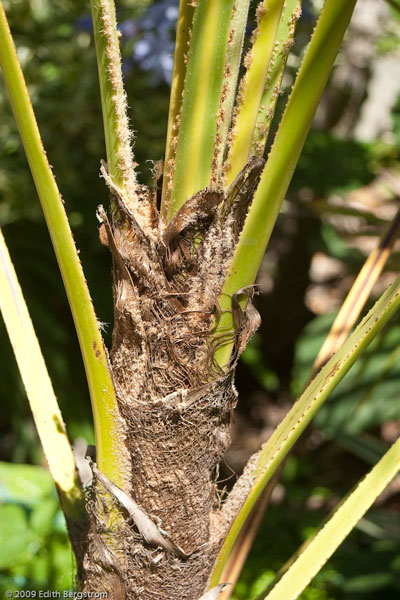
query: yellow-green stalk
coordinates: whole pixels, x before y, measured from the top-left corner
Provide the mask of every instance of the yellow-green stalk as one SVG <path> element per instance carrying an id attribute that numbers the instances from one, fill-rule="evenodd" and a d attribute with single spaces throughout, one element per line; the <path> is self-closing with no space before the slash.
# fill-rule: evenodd
<path id="1" fill-rule="evenodd" d="M 270 63 L 274 55 L 277 34 L 281 18 L 285 0 L 262 0 L 257 9 L 257 26 L 253 36 L 253 44 L 245 59 L 246 72 L 241 82 L 238 94 L 233 127 L 229 137 L 229 149 L 225 167 L 225 184 L 228 188 L 249 160 L 253 132 L 255 127 L 262 97 L 267 80 Z"/>
<path id="2" fill-rule="evenodd" d="M 250 467 L 252 484 L 248 494 L 233 523 L 218 556 L 210 582 L 210 588 L 218 584 L 225 565 L 235 541 L 251 511 L 265 487 L 277 470 L 293 445 L 325 401 L 354 363 L 400 306 L 400 276 L 381 297 L 353 333 L 343 345 L 332 357 L 311 382 L 263 447 L 258 456 L 254 466 Z M 226 509 L 229 513 L 229 497 L 226 504 Z"/>
<path id="3" fill-rule="evenodd" d="M 120 425 L 118 407 L 106 352 L 82 268 L 74 242 L 62 199 L 45 152 L 29 96 L 3 7 L 0 2 L 0 65 L 8 91 L 13 110 L 52 241 L 73 316 L 85 367 L 92 405 L 97 449 L 97 463 L 104 474 L 120 487 L 124 488 L 128 484 L 129 472 L 123 453 L 123 435 Z"/>
<path id="4" fill-rule="evenodd" d="M 300 548 L 278 576 L 278 580 L 269 593 L 265 596 L 265 600 L 296 600 L 314 577 L 357 524 L 385 488 L 396 475 L 400 469 L 400 437 L 366 476 L 357 486 L 341 503 L 329 520 Z"/>
<path id="5" fill-rule="evenodd" d="M 197 0 L 196 3 L 188 55 L 183 99 L 179 120 L 179 126 L 174 164 L 170 166 L 173 171 L 173 178 L 170 182 L 170 197 L 168 215 L 171 219 L 177 211 L 193 194 L 210 185 L 218 185 L 218 181 L 212 179 L 213 163 L 221 141 L 218 137 L 218 127 L 221 98 L 224 82 L 226 58 L 234 0 Z"/>
<path id="6" fill-rule="evenodd" d="M 78 478 L 73 454 L 62 417 L 33 326 L 4 238 L 0 229 L 0 308 L 14 352 L 30 405 L 37 430 L 50 471 L 58 489 L 65 515 L 79 521 L 83 510 L 83 495 Z"/>
<path id="7" fill-rule="evenodd" d="M 179 119 L 182 103 L 183 93 L 186 74 L 187 61 L 187 57 L 189 50 L 190 39 L 194 13 L 194 5 L 186 0 L 180 0 L 175 47 L 173 72 L 172 77 L 170 98 L 164 167 L 161 209 L 161 214 L 165 220 L 168 214 L 168 205 L 172 186 L 172 182 L 177 142 L 177 134 L 179 130 Z"/>
<path id="8" fill-rule="evenodd" d="M 287 60 L 293 41 L 297 21 L 301 14 L 301 0 L 286 0 L 279 25 L 273 53 L 269 65 L 265 88 L 262 96 L 251 143 L 250 156 L 256 155 L 263 156 L 271 122 L 274 114 L 277 101 L 281 88 L 282 79 Z"/>
<path id="9" fill-rule="evenodd" d="M 126 95 L 123 84 L 120 53 L 114 0 L 91 0 L 91 4 L 101 97 L 106 148 L 108 172 L 113 182 L 123 193 L 124 201 L 130 210 L 135 213 L 138 201 L 137 196 L 137 185 L 131 144 L 132 136 L 128 124 Z"/>
<path id="10" fill-rule="evenodd" d="M 356 0 L 326 0 L 298 74 L 259 184 L 250 208 L 231 263 L 219 302 L 223 310 L 231 310 L 231 297 L 239 289 L 253 284 L 257 274 L 280 209 L 315 113 L 319 101 L 329 77 L 335 59 L 355 6 Z M 233 330 L 233 320 L 230 312 L 224 312 L 215 332 L 215 336 Z M 227 344 L 216 352 L 215 359 L 222 366 L 227 364 L 232 348 Z"/>

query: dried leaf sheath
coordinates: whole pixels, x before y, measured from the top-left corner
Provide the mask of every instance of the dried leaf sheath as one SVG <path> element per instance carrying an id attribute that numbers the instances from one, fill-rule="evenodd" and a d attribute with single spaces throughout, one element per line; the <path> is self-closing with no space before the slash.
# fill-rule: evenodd
<path id="1" fill-rule="evenodd" d="M 145 220 L 154 224 L 151 232 L 144 231 L 126 205 L 104 170 L 103 175 L 110 186 L 115 210 L 110 223 L 103 208 L 99 207 L 98 216 L 102 223 L 102 235 L 113 256 L 115 322 L 111 358 L 115 386 L 120 410 L 126 425 L 128 450 L 132 458 L 132 497 L 136 506 L 164 531 L 173 546 L 182 550 L 180 555 L 167 548 L 157 548 L 142 536 L 135 525 L 127 525 L 126 519 L 112 519 L 104 509 L 104 495 L 111 490 L 95 477 L 99 493 L 91 500 L 93 561 L 87 560 L 86 590 L 98 589 L 104 568 L 115 573 L 108 580 L 111 589 L 121 590 L 118 570 L 126 574 L 124 597 L 148 600 L 156 598 L 184 599 L 189 589 L 194 600 L 204 594 L 210 569 L 231 518 L 224 519 L 219 509 L 216 491 L 218 465 L 229 443 L 231 414 L 238 398 L 232 384 L 236 361 L 260 321 L 250 302 L 244 313 L 237 299 L 233 299 L 236 327 L 232 360 L 226 372 L 214 368 L 213 353 L 224 337 L 209 344 L 216 304 L 256 184 L 263 165 L 262 159 L 256 159 L 243 172 L 224 198 L 223 193 L 205 189 L 186 202 L 166 228 L 154 213 Z M 100 538 L 106 549 L 99 552 L 98 534 Z M 110 515 L 116 511 L 117 502 L 109 510 Z M 107 552 L 115 558 L 106 561 Z M 147 206 L 152 206 L 149 191 Z"/>

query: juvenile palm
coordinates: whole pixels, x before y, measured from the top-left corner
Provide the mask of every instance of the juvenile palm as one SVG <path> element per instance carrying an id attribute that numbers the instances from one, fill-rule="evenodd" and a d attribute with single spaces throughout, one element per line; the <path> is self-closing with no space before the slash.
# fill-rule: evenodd
<path id="1" fill-rule="evenodd" d="M 0 14 L 0 62 L 60 265 L 79 336 L 91 394 L 96 437 L 96 459 L 89 460 L 94 480 L 82 493 L 71 460 L 66 468 L 72 477 L 65 484 L 56 456 L 71 454 L 68 446 L 63 452 L 42 426 L 48 416 L 39 399 L 31 404 L 48 461 L 59 490 L 77 560 L 79 585 L 86 592 L 106 591 L 109 598 L 198 599 L 211 587 L 210 598 L 231 593 L 221 585 L 235 560 L 233 550 L 258 502 L 264 499 L 289 450 L 334 387 L 398 307 L 400 283 L 396 281 L 352 335 L 315 378 L 261 451 L 252 457 L 224 503 L 220 504 L 216 482 L 219 463 L 230 442 L 231 415 L 238 399 L 233 384 L 237 360 L 260 321 L 252 302 L 254 280 L 303 144 L 353 10 L 356 0 L 326 0 L 266 162 L 263 156 L 286 60 L 301 11 L 301 0 L 260 0 L 256 14 L 257 20 L 241 81 L 238 77 L 250 0 L 181 0 L 163 177 L 150 190 L 137 182 L 127 118 L 113 0 L 91 0 L 104 119 L 107 160 L 100 169 L 110 193 L 110 210 L 99 206 L 100 237 L 113 256 L 114 330 L 109 357 L 104 347 L 59 194 L 43 151 L 3 10 Z M 399 463 L 400 449 L 396 443 L 366 482 L 344 504 L 331 521 L 337 534 L 317 536 L 293 567 L 293 576 L 283 577 L 268 597 L 287 600 L 297 596 L 395 473 Z M 1 307 L 12 339 L 17 317 L 6 309 L 18 300 L 11 294 Z M 29 394 L 32 373 L 24 370 L 27 358 L 20 350 L 20 367 Z M 4 250 L 5 287 L 11 279 L 11 267 Z"/>

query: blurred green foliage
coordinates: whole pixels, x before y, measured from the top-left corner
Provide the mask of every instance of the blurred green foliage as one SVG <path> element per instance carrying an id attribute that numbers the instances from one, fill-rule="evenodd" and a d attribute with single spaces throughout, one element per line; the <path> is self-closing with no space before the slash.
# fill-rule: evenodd
<path id="1" fill-rule="evenodd" d="M 340 190 L 342 192 L 365 185 L 373 179 L 374 173 L 372 166 L 373 154 L 368 144 L 361 144 L 352 140 L 340 139 L 327 132 L 321 131 L 313 131 L 308 138 L 302 153 L 291 188 L 294 190 L 303 188 L 311 185 L 314 193 L 322 197 Z"/>
<path id="2" fill-rule="evenodd" d="M 39 466 L 4 463 L 0 463 L 0 591 L 3 595 L 6 590 L 56 590 L 60 591 L 72 589 L 74 578 L 74 564 L 67 533 L 64 516 L 61 510 L 53 481 L 48 471 Z"/>
<path id="3" fill-rule="evenodd" d="M 346 377 L 331 395 L 329 399 L 316 416 L 314 423 L 327 437 L 332 438 L 345 434 L 354 436 L 379 426 L 389 420 L 400 420 L 400 405 L 398 398 L 400 371 L 400 345 L 400 324 L 398 316 L 370 346 Z M 301 391 L 309 375 L 313 361 L 326 336 L 335 315 L 325 315 L 316 318 L 306 327 L 297 344 L 293 383 L 295 396 Z"/>
<path id="4" fill-rule="evenodd" d="M 379 521 L 379 514 L 374 513 L 354 531 L 300 597 L 301 600 L 381 600 L 385 599 L 394 600 L 399 597 L 400 590 L 399 577 L 400 536 L 394 533 L 389 523 L 384 530 L 378 527 L 379 535 L 375 532 L 375 516 Z M 291 492 L 290 497 L 286 498 L 283 506 L 268 508 L 262 526 L 241 578 L 235 589 L 234 600 L 261 600 L 270 582 L 287 559 L 315 529 L 324 517 L 324 511 L 305 511 L 301 504 L 300 497 Z M 374 529 L 375 537 L 370 534 Z M 396 517 L 392 515 L 392 522 Z"/>
<path id="5" fill-rule="evenodd" d="M 393 111 L 393 143 L 360 144 L 350 139 L 339 139 L 330 131 L 311 131 L 289 192 L 290 206 L 278 220 L 265 270 L 275 283 L 273 290 L 258 301 L 264 324 L 247 348 L 238 371 L 239 409 L 251 421 L 254 397 L 260 395 L 279 406 L 281 399 L 295 398 L 302 389 L 315 357 L 335 315 L 316 316 L 305 306 L 304 295 L 310 282 L 309 271 L 313 254 L 321 251 L 345 263 L 348 273 L 356 274 L 365 258 L 360 251 L 345 244 L 336 230 L 312 204 L 298 199 L 308 189 L 314 199 L 326 200 L 329 195 L 367 186 L 382 168 L 395 168 L 400 154 L 400 102 Z M 99 204 L 107 205 L 108 195 L 103 181 L 98 178 L 100 160 L 105 154 L 96 62 L 87 1 L 5 0 L 5 4 L 43 139 L 61 190 L 99 319 L 105 323 L 106 342 L 110 344 L 112 316 L 111 271 L 110 256 L 98 241 L 95 211 Z M 320 442 L 314 450 L 302 442 L 288 461 L 281 481 L 285 492 L 282 503 L 270 506 L 242 577 L 235 590 L 235 600 L 256 600 L 274 575 L 335 504 L 381 455 L 385 448 L 379 428 L 387 420 L 400 419 L 398 398 L 400 318 L 392 328 L 387 328 L 341 384 L 315 420 Z M 73 565 L 65 525 L 52 482 L 42 463 L 42 454 L 7 335 L 0 322 L 0 354 L 2 358 L 0 428 L 0 466 L 0 594 L 7 589 L 70 589 L 73 583 Z M 0 222 L 24 292 L 72 441 L 80 436 L 93 444 L 90 406 L 80 353 L 63 287 L 9 103 L 0 78 Z M 395 501 L 388 507 L 372 509 L 302 596 L 302 600 L 391 600 L 400 597 L 400 552 L 399 503 Z M 151 88 L 149 74 L 132 65 L 126 81 L 132 123 L 136 131 L 135 153 L 143 183 L 150 183 L 153 162 L 163 158 L 169 94 L 166 83 Z M 125 0 L 118 2 L 119 21 L 139 15 L 153 0 Z M 397 45 L 391 32 L 377 44 L 381 53 Z M 382 220 L 367 212 L 364 221 L 374 227 L 372 234 L 381 232 Z M 295 52 L 302 53 L 304 32 L 311 30 L 312 22 L 303 22 Z M 121 47 L 126 58 L 133 48 L 131 40 Z M 399 268 L 398 256 L 391 268 Z M 347 210 L 335 208 L 342 216 Z"/>

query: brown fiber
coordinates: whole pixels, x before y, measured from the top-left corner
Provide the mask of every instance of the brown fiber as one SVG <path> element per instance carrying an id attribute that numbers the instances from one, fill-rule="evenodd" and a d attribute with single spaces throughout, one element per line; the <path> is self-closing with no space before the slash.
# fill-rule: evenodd
<path id="1" fill-rule="evenodd" d="M 129 503 L 118 501 L 102 478 L 95 475 L 88 507 L 91 522 L 89 544 L 84 565 L 83 588 L 87 591 L 100 591 L 106 588 L 110 598 L 153 600 L 197 600 L 204 592 L 216 554 L 249 486 L 251 473 L 246 473 L 224 509 L 218 501 L 216 482 L 219 464 L 230 442 L 231 415 L 238 398 L 232 381 L 237 359 L 260 321 L 251 301 L 252 290 L 239 290 L 250 298 L 246 310 L 242 311 L 236 297 L 231 301 L 236 330 L 211 343 L 212 332 L 218 312 L 217 301 L 263 165 L 262 159 L 255 159 L 248 164 L 224 198 L 223 192 L 205 189 L 189 200 L 166 227 L 159 218 L 143 219 L 141 227 L 107 176 L 116 209 L 110 220 L 101 206 L 98 215 L 103 227 L 102 238 L 109 246 L 113 259 L 115 321 L 111 354 L 113 374 L 121 415 L 125 422 L 127 434 L 125 442 L 131 458 L 132 477 L 130 494 L 136 506 L 158 527 L 165 539 L 173 540 L 170 548 L 157 546 L 143 536 L 126 508 Z M 213 358 L 216 348 L 231 338 L 234 345 L 230 366 L 225 371 L 215 365 Z M 146 196 L 141 205 L 151 207 L 149 191 L 141 190 Z M 152 223 L 151 228 L 143 229 L 143 223 Z"/>

